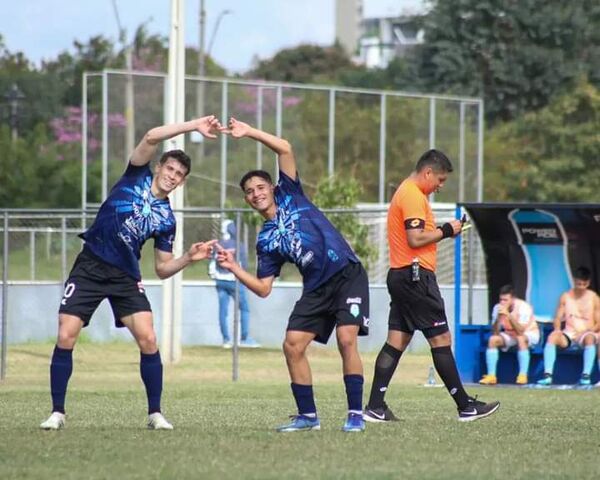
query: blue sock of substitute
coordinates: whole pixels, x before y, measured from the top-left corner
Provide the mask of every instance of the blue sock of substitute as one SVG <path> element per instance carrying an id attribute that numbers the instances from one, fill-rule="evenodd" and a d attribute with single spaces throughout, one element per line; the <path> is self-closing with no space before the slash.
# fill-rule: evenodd
<path id="1" fill-rule="evenodd" d="M 486 348 L 486 354 L 487 374 L 490 375 L 496 376 L 497 366 L 498 361 L 499 357 L 499 352 L 497 348 Z"/>
<path id="2" fill-rule="evenodd" d="M 582 374 L 586 375 L 590 375 L 593 367 L 594 362 L 596 355 L 596 349 L 595 345 L 589 345 L 585 347 L 583 353 L 583 367 Z"/>
<path id="3" fill-rule="evenodd" d="M 292 383 L 291 388 L 297 405 L 298 413 L 302 415 L 316 416 L 316 406 L 314 400 L 313 390 L 312 385 L 303 385 Z"/>
<path id="4" fill-rule="evenodd" d="M 355 413 L 362 413 L 362 400 L 364 379 L 362 375 L 351 374 L 353 375 L 344 375 L 344 380 L 348 404 L 348 411 Z"/>
<path id="5" fill-rule="evenodd" d="M 161 406 L 160 408 L 162 389 L 163 375 L 163 366 L 161 360 L 160 352 L 158 350 L 155 354 L 147 354 L 141 353 L 140 364 L 140 372 L 142 380 L 145 386 L 148 402 L 148 414 L 156 413 L 161 411 Z"/>
<path id="6" fill-rule="evenodd" d="M 55 346 L 51 360 L 50 371 L 51 394 L 53 406 L 52 411 L 55 412 L 65 413 L 65 400 L 68 382 L 72 373 L 73 366 L 72 361 L 73 349 L 65 349 Z"/>
<path id="7" fill-rule="evenodd" d="M 556 345 L 550 343 L 546 343 L 544 350 L 544 372 L 547 374 L 552 375 L 555 361 L 556 359 Z"/>
<path id="8" fill-rule="evenodd" d="M 524 349 L 526 350 L 519 350 L 517 354 L 519 367 L 519 375 L 523 374 L 527 376 L 529 367 L 530 361 L 530 354 L 529 349 Z"/>

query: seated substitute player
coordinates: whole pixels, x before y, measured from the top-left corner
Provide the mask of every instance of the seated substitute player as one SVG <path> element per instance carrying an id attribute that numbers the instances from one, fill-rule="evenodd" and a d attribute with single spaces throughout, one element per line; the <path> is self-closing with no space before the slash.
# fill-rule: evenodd
<path id="1" fill-rule="evenodd" d="M 533 308 L 525 301 L 514 296 L 514 291 L 512 285 L 505 285 L 500 290 L 499 303 L 495 305 L 492 311 L 493 333 L 489 339 L 486 353 L 487 373 L 478 383 L 486 385 L 493 385 L 497 384 L 496 370 L 499 357 L 499 348 L 507 352 L 511 347 L 518 346 L 518 356 L 519 372 L 515 382 L 520 385 L 528 384 L 528 372 L 530 360 L 530 349 L 539 343 L 540 335 L 539 329 L 533 313 Z"/>
<path id="2" fill-rule="evenodd" d="M 139 265 L 140 252 L 146 240 L 154 238 L 155 272 L 160 279 L 168 278 L 192 263 L 210 257 L 216 240 L 194 243 L 181 257 L 175 258 L 172 252 L 176 226 L 168 195 L 185 181 L 191 166 L 190 158 L 181 150 L 173 150 L 163 153 L 152 174 L 149 164 L 164 141 L 181 134 L 196 131 L 209 138 L 216 138 L 215 132 L 220 125 L 213 115 L 183 123 L 162 126 L 149 130 L 133 152 L 125 172 L 102 204 L 93 224 L 82 235 L 84 245 L 74 264 L 66 283 L 59 310 L 58 339 L 51 359 L 50 374 L 52 404 L 52 415 L 39 426 L 43 429 L 57 430 L 65 426 L 65 400 L 68 382 L 72 372 L 72 352 L 82 328 L 87 326 L 94 311 L 103 299 L 108 298 L 118 327 L 128 327 L 140 349 L 140 373 L 146 389 L 148 404 L 148 428 L 153 429 L 173 429 L 161 413 L 161 398 L 163 369 L 154 331 L 152 311 L 141 281 Z"/>
<path id="3" fill-rule="evenodd" d="M 452 169 L 451 161 L 440 151 L 430 150 L 423 154 L 418 161 L 414 172 L 400 184 L 393 197 L 388 212 L 387 222 L 390 257 L 390 269 L 387 276 L 387 286 L 391 299 L 387 340 L 377 357 L 369 401 L 364 413 L 365 420 L 373 422 L 393 421 L 397 419 L 384 401 L 386 391 L 402 354 L 408 346 L 416 330 L 421 330 L 430 345 L 434 366 L 457 406 L 459 421 L 470 421 L 485 417 L 495 412 L 499 406 L 498 402 L 484 403 L 468 396 L 462 385 L 451 349 L 451 337 L 447 322 L 444 306 L 435 275 L 436 263 L 436 244 L 446 238 L 451 238 L 461 234 L 463 223 L 457 219 L 437 227 L 427 196 L 442 187 Z"/>
<path id="4" fill-rule="evenodd" d="M 297 172 L 295 157 L 290 144 L 285 140 L 254 128 L 232 118 L 223 133 L 230 134 L 235 138 L 248 137 L 264 144 L 278 155 L 279 179 L 277 186 L 273 185 L 270 175 L 261 169 L 245 173 L 240 182 L 247 203 L 265 218 L 256 246 L 258 258 L 257 276 L 248 273 L 236 262 L 231 253 L 217 245 L 218 259 L 221 266 L 230 270 L 242 283 L 259 296 L 266 297 L 271 293 L 275 277 L 279 276 L 282 265 L 286 262 L 294 263 L 302 275 L 304 290 L 289 318 L 283 348 L 291 380 L 291 388 L 299 411 L 291 422 L 278 428 L 279 432 L 321 429 L 313 395 L 312 376 L 306 352 L 311 341 L 326 343 L 335 327 L 339 350 L 342 358 L 344 379 L 349 411 L 343 430 L 349 432 L 365 430 L 362 415 L 363 370 L 357 346 L 357 335 L 368 335 L 369 309 L 368 277 L 363 267 L 349 245 L 318 208 L 314 206 L 304 194 Z"/>
<path id="5" fill-rule="evenodd" d="M 540 385 L 551 385 L 556 355 L 557 347 L 564 349 L 573 345 L 583 349 L 583 367 L 579 385 L 591 385 L 590 377 L 596 355 L 596 345 L 598 341 L 598 331 L 600 327 L 600 298 L 595 292 L 589 289 L 591 272 L 587 267 L 580 267 L 573 273 L 574 287 L 561 295 L 554 321 L 554 329 L 548 338 L 544 350 L 544 377 L 536 383 Z M 561 331 L 561 324 L 564 320 L 566 326 Z"/>

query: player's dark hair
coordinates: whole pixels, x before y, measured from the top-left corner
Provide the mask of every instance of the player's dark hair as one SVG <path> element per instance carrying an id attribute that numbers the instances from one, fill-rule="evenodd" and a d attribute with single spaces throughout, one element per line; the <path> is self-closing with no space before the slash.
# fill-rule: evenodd
<path id="1" fill-rule="evenodd" d="M 191 160 L 189 156 L 183 151 L 179 149 L 175 150 L 171 150 L 163 153 L 159 160 L 159 165 L 164 165 L 169 158 L 172 158 L 176 160 L 180 163 L 187 169 L 186 176 L 190 173 L 191 169 Z"/>
<path id="2" fill-rule="evenodd" d="M 265 180 L 271 184 L 273 184 L 272 177 L 267 171 L 263 170 L 252 170 L 244 174 L 239 183 L 241 189 L 245 192 L 245 184 L 250 178 L 255 177 L 259 177 Z"/>
<path id="3" fill-rule="evenodd" d="M 506 284 L 500 288 L 499 295 L 505 295 L 509 294 L 512 296 L 514 296 L 514 290 L 512 285 L 510 284 Z"/>
<path id="4" fill-rule="evenodd" d="M 591 270 L 585 267 L 581 266 L 574 271 L 573 275 L 574 279 L 582 280 L 585 281 L 589 281 L 591 278 Z"/>
<path id="5" fill-rule="evenodd" d="M 449 173 L 453 171 L 453 168 L 451 163 L 447 156 L 442 152 L 434 149 L 430 149 L 423 154 L 418 161 L 415 168 L 416 172 L 421 172 L 425 167 L 430 167 L 437 173 L 443 172 L 444 173 Z"/>

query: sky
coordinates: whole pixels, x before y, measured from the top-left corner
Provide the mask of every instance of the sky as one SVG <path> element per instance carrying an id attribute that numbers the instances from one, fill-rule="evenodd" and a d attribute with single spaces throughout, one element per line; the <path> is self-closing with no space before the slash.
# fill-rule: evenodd
<path id="1" fill-rule="evenodd" d="M 205 0 L 206 20 L 206 49 L 220 13 L 226 10 L 232 12 L 223 16 L 215 36 L 211 56 L 230 73 L 243 72 L 251 68 L 253 58 L 267 59 L 281 49 L 304 43 L 327 45 L 334 41 L 335 23 L 334 0 Z M 2 0 L 2 13 L 0 17 L 0 31 L 7 49 L 12 52 L 21 51 L 38 66 L 42 59 L 54 58 L 62 51 L 73 51 L 73 40 L 87 42 L 91 37 L 100 34 L 114 41 L 118 41 L 118 30 L 112 0 Z M 116 0 L 121 23 L 131 39 L 136 27 L 145 22 L 150 33 L 168 35 L 170 18 L 170 0 Z M 424 0 L 364 0 L 364 17 L 388 16 L 403 13 L 413 13 L 423 11 Z M 185 32 L 186 46 L 197 46 L 199 42 L 199 0 L 186 0 L 184 6 L 186 19 Z"/>

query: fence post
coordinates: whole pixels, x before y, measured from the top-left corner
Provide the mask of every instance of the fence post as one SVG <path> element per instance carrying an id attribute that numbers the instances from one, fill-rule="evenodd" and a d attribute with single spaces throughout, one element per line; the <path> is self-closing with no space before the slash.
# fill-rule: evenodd
<path id="1" fill-rule="evenodd" d="M 3 244 L 3 270 L 2 293 L 2 341 L 1 339 L 2 351 L 0 361 L 0 380 L 4 380 L 6 373 L 7 341 L 7 326 L 8 320 L 7 316 L 8 310 L 7 306 L 8 296 L 8 250 L 9 234 L 8 229 L 9 225 L 8 212 L 4 211 L 3 234 L 4 239 Z"/>
<path id="2" fill-rule="evenodd" d="M 240 294 L 240 281 L 236 278 L 235 284 L 233 333 L 233 344 L 232 353 L 233 357 L 232 368 L 232 380 L 236 382 L 239 378 L 239 342 L 240 320 L 239 300 Z M 241 261 L 241 240 L 240 236 L 241 228 L 241 211 L 236 211 L 236 248 L 235 252 L 238 263 Z"/>
<path id="3" fill-rule="evenodd" d="M 62 215 L 61 220 L 61 261 L 62 283 L 66 282 L 67 276 L 67 244 L 66 246 L 67 240 L 66 230 L 67 228 L 66 217 Z"/>

